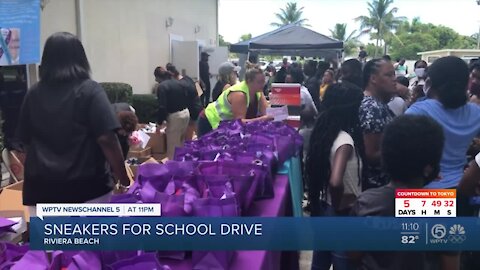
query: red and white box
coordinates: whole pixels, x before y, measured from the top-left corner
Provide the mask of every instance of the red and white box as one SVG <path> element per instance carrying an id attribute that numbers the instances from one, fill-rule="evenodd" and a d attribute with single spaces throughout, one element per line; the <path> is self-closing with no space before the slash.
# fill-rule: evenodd
<path id="1" fill-rule="evenodd" d="M 271 105 L 279 105 L 300 106 L 301 104 L 301 98 L 300 91 L 301 85 L 294 83 L 272 83 L 271 91 L 269 99 Z"/>
<path id="2" fill-rule="evenodd" d="M 456 217 L 456 189 L 397 189 L 395 199 L 395 217 Z"/>

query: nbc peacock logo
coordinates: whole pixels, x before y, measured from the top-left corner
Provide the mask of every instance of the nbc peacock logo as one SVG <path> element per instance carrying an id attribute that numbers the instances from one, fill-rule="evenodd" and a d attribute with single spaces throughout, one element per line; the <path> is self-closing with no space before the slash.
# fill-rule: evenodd
<path id="1" fill-rule="evenodd" d="M 449 232 L 448 240 L 452 243 L 455 244 L 459 244 L 463 243 L 466 239 L 466 235 L 465 229 L 462 225 L 458 224 L 455 224 L 450 227 Z"/>

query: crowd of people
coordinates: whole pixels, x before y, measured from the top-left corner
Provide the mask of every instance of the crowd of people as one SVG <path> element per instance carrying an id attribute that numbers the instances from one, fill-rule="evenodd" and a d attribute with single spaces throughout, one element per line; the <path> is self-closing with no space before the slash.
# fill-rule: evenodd
<path id="1" fill-rule="evenodd" d="M 430 66 L 423 60 L 416 60 L 413 71 L 410 75 L 404 59 L 399 59 L 394 63 L 388 55 L 366 61 L 367 54 L 361 49 L 358 59 L 348 59 L 337 69 L 329 62 L 308 60 L 303 65 L 297 62 L 289 63 L 286 58 L 278 71 L 273 67 L 267 67 L 263 94 L 268 95 L 269 82 L 301 83 L 302 100 L 302 125 L 299 132 L 304 136 L 304 177 L 308 196 L 308 204 L 304 209 L 314 216 L 395 216 L 395 188 L 408 188 L 458 189 L 457 202 L 457 216 L 478 216 L 478 208 L 472 195 L 480 195 L 480 157 L 477 137 L 480 133 L 478 118 L 480 111 L 478 96 L 480 92 L 480 61 L 474 61 L 468 64 L 459 58 L 451 56 L 438 59 Z M 365 253 L 327 252 L 314 252 L 312 269 L 330 269 L 332 263 L 336 269 L 476 269 L 480 267 L 476 254 L 472 252 L 447 252 L 439 253 L 417 252 L 369 252 Z"/>
<path id="2" fill-rule="evenodd" d="M 345 61 L 338 72 L 337 82 L 330 85 L 320 97 L 319 113 L 311 135 L 305 163 L 305 175 L 307 182 L 309 204 L 307 210 L 314 216 L 395 216 L 395 188 L 406 188 L 457 189 L 457 216 L 478 216 L 478 207 L 470 196 L 479 195 L 479 157 L 475 139 L 480 133 L 478 118 L 480 111 L 477 101 L 479 61 L 469 65 L 459 58 L 451 56 L 438 59 L 429 67 L 425 61 L 420 60 L 415 63 L 415 76 L 409 80 L 406 76 L 407 68 L 398 68 L 404 61 L 394 64 L 386 57 L 370 60 L 364 63 L 355 59 Z M 479 269 L 478 259 L 473 252 L 452 252 L 437 253 L 419 252 L 369 252 L 348 254 L 340 251 L 328 252 L 314 252 L 312 269 L 329 269 L 333 263 L 335 269 Z M 357 78 L 354 83 L 344 78 L 344 74 Z M 354 76 L 351 71 L 355 67 Z"/>
<path id="3" fill-rule="evenodd" d="M 472 196 L 479 195 L 480 157 L 477 137 L 480 133 L 480 122 L 476 120 L 480 114 L 478 94 L 480 94 L 480 62 L 467 63 L 459 58 L 451 56 L 438 59 L 430 66 L 423 60 L 416 61 L 410 74 L 404 59 L 397 59 L 395 64 L 388 55 L 367 61 L 367 54 L 361 49 L 358 59 L 350 59 L 342 63 L 338 69 L 330 62 L 309 60 L 302 64 L 295 61 L 290 63 L 285 58 L 278 72 L 274 66 L 267 66 L 263 73 L 257 67 L 247 69 L 245 81 L 234 85 L 228 84 L 219 97 L 207 106 L 204 118 L 199 118 L 200 130 L 209 131 L 215 128 L 221 120 L 242 119 L 246 121 L 265 120 L 269 119 L 264 110 L 264 97 L 268 97 L 271 82 L 301 83 L 302 121 L 300 132 L 304 137 L 304 176 L 308 197 L 308 204 L 304 209 L 314 216 L 395 216 L 395 188 L 427 188 L 458 189 L 457 204 L 457 216 L 478 216 L 478 209 Z M 330 252 L 314 252 L 312 269 L 330 269 L 332 263 L 336 269 L 461 269 L 474 269 L 479 266 L 475 254 L 470 252 L 457 253 L 453 252 L 434 253 L 420 252 L 373 252 L 349 254 L 340 251 Z M 258 108 L 255 115 L 246 113 L 251 107 Z"/>
<path id="4" fill-rule="evenodd" d="M 272 116 L 266 114 L 269 85 L 273 82 L 301 83 L 301 110 L 302 124 L 299 131 L 304 137 L 304 177 L 309 205 L 304 209 L 314 216 L 395 216 L 395 188 L 439 188 L 458 189 L 457 216 L 470 216 L 479 215 L 471 196 L 480 195 L 480 151 L 475 151 L 475 138 L 480 134 L 480 123 L 477 119 L 480 114 L 480 61 L 469 65 L 459 58 L 451 56 L 438 59 L 429 67 L 425 61 L 420 60 L 415 63 L 414 78 L 407 79 L 408 69 L 404 67 L 404 59 L 394 63 L 387 57 L 366 61 L 367 54 L 360 50 L 359 59 L 346 60 L 338 69 L 329 62 L 309 60 L 303 64 L 285 61 L 278 71 L 272 66 L 263 70 L 254 65 L 246 67 L 245 80 L 239 82 L 237 75 L 239 68 L 228 62 L 219 66 L 219 79 L 210 96 L 209 73 L 201 72 L 200 83 L 180 74 L 172 63 L 154 70 L 158 103 L 157 124 L 167 123 L 167 157 L 172 158 L 176 146 L 181 146 L 188 137 L 188 129 L 198 127 L 196 135 L 201 136 L 218 127 L 220 121 L 238 119 L 245 122 L 272 120 Z M 90 78 L 90 67 L 81 42 L 70 33 L 56 33 L 46 40 L 40 70 L 40 82 L 31 88 L 25 97 L 18 122 L 18 136 L 26 152 L 23 200 L 34 217 L 36 203 L 108 202 L 115 182 L 126 188 L 130 183 L 125 171 L 126 138 L 135 128 L 138 121 L 129 105 L 111 105 L 101 86 Z M 370 252 L 314 251 L 312 269 L 347 269 L 461 269 L 480 269 L 470 252 L 444 252 L 440 253 L 414 252 Z M 204 97 L 199 97 L 199 84 L 204 84 Z M 202 54 L 203 62 L 209 55 Z"/>

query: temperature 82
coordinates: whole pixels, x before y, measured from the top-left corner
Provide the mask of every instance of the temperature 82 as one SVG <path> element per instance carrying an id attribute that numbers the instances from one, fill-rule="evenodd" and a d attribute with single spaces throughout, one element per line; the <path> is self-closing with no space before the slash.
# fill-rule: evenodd
<path id="1" fill-rule="evenodd" d="M 401 237 L 401 243 L 404 244 L 414 244 L 417 242 L 415 241 L 419 239 L 419 236 L 412 236 L 405 235 Z"/>

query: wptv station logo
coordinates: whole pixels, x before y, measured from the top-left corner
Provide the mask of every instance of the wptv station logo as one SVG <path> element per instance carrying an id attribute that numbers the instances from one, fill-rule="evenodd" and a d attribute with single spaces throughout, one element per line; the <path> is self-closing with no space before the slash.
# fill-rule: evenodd
<path id="1" fill-rule="evenodd" d="M 459 224 L 451 225 L 447 232 L 447 227 L 442 224 L 436 224 L 431 227 L 430 234 L 431 232 L 431 238 L 427 240 L 429 244 L 445 244 L 449 243 L 454 244 L 459 244 L 463 243 L 466 239 L 466 232 L 463 226 Z"/>
<path id="2" fill-rule="evenodd" d="M 456 217 L 456 189 L 396 189 L 395 206 L 395 217 Z"/>

